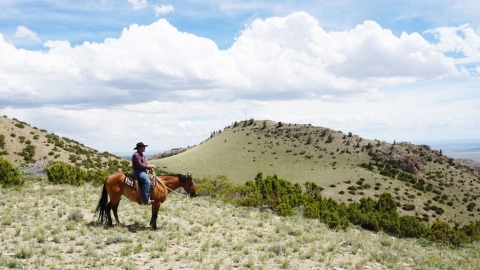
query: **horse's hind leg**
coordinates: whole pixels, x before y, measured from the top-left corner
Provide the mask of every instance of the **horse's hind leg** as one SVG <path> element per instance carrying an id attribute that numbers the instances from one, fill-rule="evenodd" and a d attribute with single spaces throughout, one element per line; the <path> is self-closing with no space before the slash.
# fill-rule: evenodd
<path id="1" fill-rule="evenodd" d="M 106 209 L 107 217 L 107 226 L 113 226 L 113 222 L 110 211 L 113 210 L 113 214 L 115 218 L 117 226 L 121 224 L 120 223 L 118 216 L 117 211 L 119 205 L 119 201 L 121 200 L 110 200 L 110 201 L 107 205 Z"/>
<path id="2" fill-rule="evenodd" d="M 114 206 L 112 208 L 113 212 L 116 222 L 117 226 L 120 226 L 121 225 L 119 220 L 117 212 L 120 200 L 118 200 Z"/>
<path id="3" fill-rule="evenodd" d="M 106 213 L 107 221 L 106 225 L 108 226 L 112 226 L 113 225 L 112 220 L 112 218 L 110 212 L 112 203 L 111 201 L 107 204 L 106 209 Z"/>

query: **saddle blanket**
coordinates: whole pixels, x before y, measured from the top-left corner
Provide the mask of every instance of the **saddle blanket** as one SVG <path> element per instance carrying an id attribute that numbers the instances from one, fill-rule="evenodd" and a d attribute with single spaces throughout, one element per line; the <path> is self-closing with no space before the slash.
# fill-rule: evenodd
<path id="1" fill-rule="evenodd" d="M 125 176 L 124 183 L 129 186 L 133 188 L 135 188 L 135 183 L 126 173 Z"/>
<path id="2" fill-rule="evenodd" d="M 135 177 L 133 175 L 125 173 L 125 176 L 124 183 L 132 188 L 136 188 L 135 185 L 135 181 L 137 181 Z M 150 189 L 153 189 L 156 185 L 156 181 L 154 179 L 150 178 Z"/>

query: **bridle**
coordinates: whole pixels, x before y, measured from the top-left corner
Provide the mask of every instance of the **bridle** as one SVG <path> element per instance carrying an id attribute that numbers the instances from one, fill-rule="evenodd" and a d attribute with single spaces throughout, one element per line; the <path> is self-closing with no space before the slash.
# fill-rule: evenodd
<path id="1" fill-rule="evenodd" d="M 189 198 L 190 196 L 190 192 L 187 192 L 187 195 L 183 194 L 172 189 L 167 186 L 161 181 L 158 179 L 156 174 L 155 170 L 152 170 L 152 174 L 156 181 L 159 182 L 159 183 L 170 191 L 179 195 Z M 193 180 L 190 176 L 190 180 L 192 183 L 193 186 Z M 187 176 L 189 176 L 188 173 Z"/>

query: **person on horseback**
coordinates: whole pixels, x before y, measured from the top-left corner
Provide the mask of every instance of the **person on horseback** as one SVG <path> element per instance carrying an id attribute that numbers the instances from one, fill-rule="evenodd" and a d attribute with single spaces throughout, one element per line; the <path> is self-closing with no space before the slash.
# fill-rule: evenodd
<path id="1" fill-rule="evenodd" d="M 150 185 L 150 180 L 147 173 L 147 170 L 152 170 L 154 166 L 147 164 L 144 154 L 145 148 L 149 145 L 146 145 L 142 142 L 138 142 L 133 150 L 137 150 L 132 156 L 132 166 L 134 171 L 134 175 L 138 178 L 141 186 L 143 203 L 147 205 L 151 205 L 154 201 L 153 200 L 149 200 L 148 196 Z"/>

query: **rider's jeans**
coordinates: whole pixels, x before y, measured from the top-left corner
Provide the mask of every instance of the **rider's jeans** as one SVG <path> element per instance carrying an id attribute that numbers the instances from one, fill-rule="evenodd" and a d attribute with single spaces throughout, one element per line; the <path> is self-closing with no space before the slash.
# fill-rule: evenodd
<path id="1" fill-rule="evenodd" d="M 134 170 L 134 173 L 135 175 L 139 180 L 142 193 L 142 198 L 144 202 L 148 201 L 148 193 L 150 185 L 150 180 L 147 175 L 146 170 Z"/>

